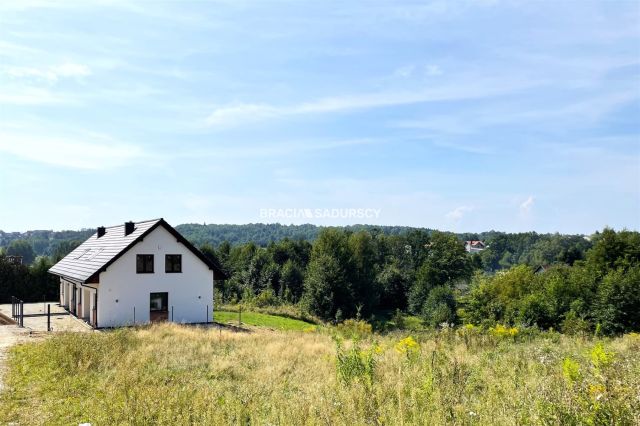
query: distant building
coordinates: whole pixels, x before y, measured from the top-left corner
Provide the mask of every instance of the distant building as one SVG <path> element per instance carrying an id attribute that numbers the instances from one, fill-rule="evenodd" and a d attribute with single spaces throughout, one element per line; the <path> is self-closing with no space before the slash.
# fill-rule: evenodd
<path id="1" fill-rule="evenodd" d="M 13 255 L 6 255 L 5 258 L 6 262 L 11 264 L 18 265 L 22 265 L 23 263 L 23 256 Z"/>
<path id="2" fill-rule="evenodd" d="M 545 272 L 550 269 L 550 265 L 538 265 L 534 270 L 534 274 L 540 274 Z"/>
<path id="3" fill-rule="evenodd" d="M 475 253 L 480 252 L 486 249 L 487 247 L 483 241 L 475 240 L 471 240 L 469 241 L 465 241 L 465 250 L 470 253 Z"/>
<path id="4" fill-rule="evenodd" d="M 60 277 L 60 303 L 74 315 L 86 321 L 94 327 L 114 327 L 160 321 L 170 321 L 182 323 L 205 323 L 212 319 L 214 280 L 225 279 L 223 272 L 163 219 L 127 223 L 109 228 L 99 227 L 96 233 L 51 268 L 49 272 Z"/>

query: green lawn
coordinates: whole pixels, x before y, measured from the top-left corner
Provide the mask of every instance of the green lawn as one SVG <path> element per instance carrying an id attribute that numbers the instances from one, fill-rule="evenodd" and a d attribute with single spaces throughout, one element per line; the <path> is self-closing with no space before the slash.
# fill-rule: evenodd
<path id="1" fill-rule="evenodd" d="M 243 311 L 241 315 L 242 324 L 261 327 L 266 327 L 281 330 L 296 330 L 301 331 L 306 329 L 315 328 L 315 325 L 304 321 L 278 316 L 248 311 Z M 214 311 L 214 321 L 219 323 L 237 325 L 239 317 L 237 312 L 225 311 Z"/>

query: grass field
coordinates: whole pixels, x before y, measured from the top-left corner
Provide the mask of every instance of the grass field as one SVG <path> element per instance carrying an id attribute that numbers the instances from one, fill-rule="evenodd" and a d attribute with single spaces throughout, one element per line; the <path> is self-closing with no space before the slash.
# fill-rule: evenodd
<path id="1" fill-rule="evenodd" d="M 500 330 L 491 334 L 468 328 L 415 334 L 370 335 L 358 343 L 343 341 L 339 352 L 328 328 L 313 332 L 259 330 L 243 333 L 169 324 L 99 333 L 60 334 L 46 340 L 13 347 L 8 358 L 7 390 L 0 395 L 0 423 L 63 425 L 90 422 L 94 425 L 203 424 L 355 425 L 374 424 L 457 424 L 461 425 L 640 424 L 640 335 L 601 340 L 563 336 L 555 333 L 531 333 Z"/>
<path id="2" fill-rule="evenodd" d="M 297 330 L 299 331 L 316 328 L 313 324 L 300 320 L 250 311 L 243 311 L 241 314 L 242 325 L 247 325 L 270 328 L 280 330 Z M 224 311 L 214 311 L 214 320 L 219 323 L 226 324 L 238 325 L 239 321 L 239 316 L 238 312 Z"/>

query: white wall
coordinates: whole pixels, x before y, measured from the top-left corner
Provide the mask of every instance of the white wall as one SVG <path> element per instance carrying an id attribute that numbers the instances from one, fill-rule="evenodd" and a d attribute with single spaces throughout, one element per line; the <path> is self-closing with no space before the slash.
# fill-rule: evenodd
<path id="1" fill-rule="evenodd" d="M 168 292 L 169 320 L 171 322 L 171 307 L 173 306 L 173 322 L 196 323 L 210 321 L 213 308 L 213 271 L 186 247 L 177 241 L 175 237 L 160 226 L 153 231 L 100 274 L 98 289 L 98 327 L 114 327 L 134 324 L 134 306 L 135 308 L 135 323 L 139 324 L 149 322 L 150 301 L 150 292 Z M 136 254 L 154 254 L 154 273 L 142 274 L 136 273 Z M 165 254 L 182 254 L 182 273 L 165 273 Z"/>

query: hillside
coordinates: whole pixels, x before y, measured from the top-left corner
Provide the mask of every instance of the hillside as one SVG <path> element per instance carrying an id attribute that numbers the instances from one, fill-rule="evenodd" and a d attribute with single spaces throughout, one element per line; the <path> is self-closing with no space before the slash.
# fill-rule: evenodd
<path id="1" fill-rule="evenodd" d="M 265 246 L 272 242 L 276 242 L 286 238 L 314 241 L 320 232 L 327 227 L 310 224 L 297 225 L 267 224 L 258 223 L 237 225 L 231 224 L 199 224 L 192 223 L 178 225 L 174 227 L 190 241 L 198 246 L 205 244 L 216 246 L 225 241 L 235 245 L 252 242 L 260 246 Z M 23 232 L 7 232 L 0 230 L 0 247 L 7 247 L 13 240 L 25 240 L 30 243 L 36 255 L 42 255 L 53 256 L 58 248 L 65 243 L 84 240 L 94 233 L 95 229 L 55 231 L 49 230 L 35 230 Z M 554 237 L 578 242 L 584 239 L 579 235 L 547 234 L 539 234 L 534 232 L 520 233 L 507 233 L 492 230 L 478 233 L 460 233 L 456 234 L 460 240 L 495 240 L 499 238 L 518 237 L 521 241 L 520 245 L 528 246 L 536 242 L 540 239 L 550 239 Z M 434 229 L 401 226 L 349 225 L 336 228 L 352 231 L 366 230 L 374 233 L 378 232 L 387 235 L 401 235 L 418 230 L 432 233 Z"/>

